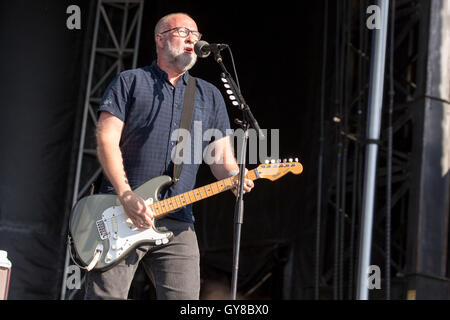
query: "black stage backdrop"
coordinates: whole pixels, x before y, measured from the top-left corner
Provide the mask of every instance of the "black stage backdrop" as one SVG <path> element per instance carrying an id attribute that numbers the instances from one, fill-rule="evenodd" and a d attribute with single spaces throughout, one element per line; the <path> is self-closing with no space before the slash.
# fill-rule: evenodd
<path id="1" fill-rule="evenodd" d="M 0 249 L 8 251 L 13 264 L 10 299 L 59 299 L 64 262 L 67 221 L 70 208 L 84 87 L 92 27 L 92 12 L 96 1 L 19 1 L 0 2 L 1 80 L 2 122 L 0 140 Z M 254 191 L 247 195 L 242 236 L 240 291 L 246 293 L 268 274 L 279 274 L 287 259 L 290 248 L 295 248 L 293 268 L 284 278 L 291 282 L 293 276 L 305 287 L 312 286 L 317 158 L 320 79 L 323 13 L 322 2 L 284 2 L 280 3 L 246 2 L 231 1 L 222 5 L 209 1 L 146 1 L 138 66 L 149 65 L 154 58 L 153 28 L 158 18 L 167 13 L 180 11 L 189 13 L 196 21 L 207 42 L 229 43 L 234 53 L 242 92 L 262 128 L 280 130 L 280 157 L 299 157 L 305 169 L 301 176 L 287 176 L 276 182 L 257 181 Z M 202 273 L 204 279 L 222 279 L 229 283 L 232 260 L 234 196 L 229 192 L 195 205 L 196 226 L 202 255 Z M 222 90 L 219 78 L 220 68 L 211 57 L 197 62 L 192 74 L 213 83 Z M 82 29 L 74 32 L 66 28 L 66 8 L 72 4 L 80 5 L 82 14 Z M 196 184 L 201 185 L 214 180 L 207 166 L 202 166 Z M 271 298 L 290 297 L 281 283 L 271 294 Z M 229 103 L 230 121 L 241 115 Z M 225 64 L 232 70 L 228 53 L 223 53 Z"/>
<path id="2" fill-rule="evenodd" d="M 2 155 L 0 161 L 0 248 L 7 251 L 13 266 L 9 299 L 59 299 L 61 282 L 64 267 L 66 223 L 71 194 L 71 182 L 75 168 L 73 156 L 78 143 L 75 134 L 83 99 L 81 89 L 85 87 L 82 82 L 81 65 L 86 45 L 84 38 L 87 26 L 90 1 L 0 1 L 1 85 L 1 99 L 2 121 L 0 137 L 0 148 Z M 71 31 L 66 28 L 66 9 L 71 4 L 80 5 L 84 24 L 81 31 Z"/>

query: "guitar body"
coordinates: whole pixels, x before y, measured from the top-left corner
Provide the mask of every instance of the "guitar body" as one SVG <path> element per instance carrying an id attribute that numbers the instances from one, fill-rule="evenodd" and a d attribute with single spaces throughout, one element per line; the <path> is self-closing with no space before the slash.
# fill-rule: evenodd
<path id="1" fill-rule="evenodd" d="M 167 243 L 174 235 L 170 232 L 159 233 L 154 227 L 141 231 L 136 228 L 126 216 L 117 196 L 108 194 L 100 194 L 85 197 L 78 201 L 71 213 L 69 229 L 73 242 L 73 246 L 79 260 L 86 266 L 90 264 L 94 258 L 97 251 L 101 256 L 93 269 L 105 271 L 119 262 L 121 258 L 125 256 L 132 250 L 141 245 L 146 244 L 158 245 Z M 168 186 L 172 183 L 172 179 L 167 176 L 160 176 L 150 180 L 133 191 L 145 200 L 148 205 L 158 201 L 158 195 L 162 189 Z"/>

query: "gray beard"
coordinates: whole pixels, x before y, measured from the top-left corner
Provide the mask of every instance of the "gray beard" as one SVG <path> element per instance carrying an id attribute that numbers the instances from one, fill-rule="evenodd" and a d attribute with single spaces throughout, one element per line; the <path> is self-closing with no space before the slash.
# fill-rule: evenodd
<path id="1" fill-rule="evenodd" d="M 163 53 L 169 62 L 178 68 L 180 71 L 185 72 L 191 69 L 195 64 L 197 60 L 197 56 L 195 55 L 187 54 L 183 52 L 179 53 L 172 47 L 171 46 L 169 42 L 167 42 L 167 46 L 163 49 Z"/>

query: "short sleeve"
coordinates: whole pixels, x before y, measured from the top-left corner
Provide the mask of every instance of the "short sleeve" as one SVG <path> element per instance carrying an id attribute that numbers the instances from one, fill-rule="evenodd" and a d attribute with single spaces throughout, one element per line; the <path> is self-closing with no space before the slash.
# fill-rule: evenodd
<path id="1" fill-rule="evenodd" d="M 112 114 L 121 120 L 125 122 L 126 114 L 126 107 L 129 100 L 129 92 L 128 87 L 123 77 L 119 74 L 112 80 L 105 92 L 100 103 L 97 113 L 100 114 L 101 111 L 106 111 Z"/>

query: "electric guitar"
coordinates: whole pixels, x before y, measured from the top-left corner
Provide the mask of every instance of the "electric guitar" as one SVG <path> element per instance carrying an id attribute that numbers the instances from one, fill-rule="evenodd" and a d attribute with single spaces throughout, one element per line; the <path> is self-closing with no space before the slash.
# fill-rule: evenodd
<path id="1" fill-rule="evenodd" d="M 71 240 L 79 261 L 84 265 L 84 269 L 89 271 L 94 269 L 103 271 L 112 267 L 127 255 L 130 251 L 143 244 L 161 245 L 168 243 L 173 236 L 172 232 L 160 232 L 154 226 L 142 231 L 137 228 L 126 215 L 117 196 L 109 194 L 100 194 L 84 197 L 78 201 L 71 212 L 69 229 Z M 158 219 L 179 208 L 231 189 L 239 175 L 236 175 L 163 200 L 158 200 L 158 195 L 163 188 L 171 185 L 172 179 L 168 176 L 159 176 L 148 181 L 133 191 L 138 195 L 143 198 L 154 214 L 154 219 Z M 248 171 L 246 178 L 252 180 L 263 178 L 273 181 L 278 179 L 290 172 L 294 174 L 300 174 L 303 170 L 303 166 L 295 158 L 288 161 L 282 162 L 273 160 L 269 163 L 259 165 L 256 169 Z"/>

